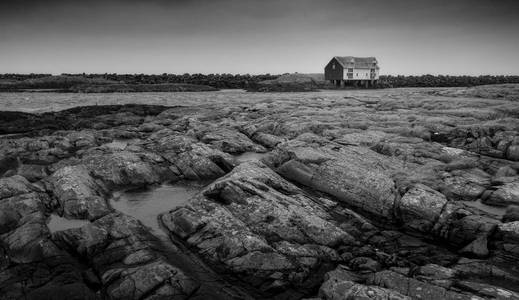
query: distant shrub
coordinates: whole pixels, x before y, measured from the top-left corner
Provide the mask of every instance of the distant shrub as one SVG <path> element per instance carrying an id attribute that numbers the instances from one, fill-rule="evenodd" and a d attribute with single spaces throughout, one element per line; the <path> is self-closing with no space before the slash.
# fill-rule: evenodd
<path id="1" fill-rule="evenodd" d="M 257 90 L 261 88 L 268 90 L 291 90 L 298 91 L 313 90 L 317 88 L 339 88 L 324 80 L 323 74 L 288 74 L 279 75 L 263 74 L 259 75 L 241 74 L 173 74 L 148 75 L 144 74 L 86 74 L 64 74 L 57 76 L 52 76 L 48 74 L 0 74 L 0 91 L 13 91 L 31 89 L 57 89 L 66 90 L 76 86 L 92 86 L 120 84 L 135 85 L 180 84 L 189 84 L 203 86 L 208 86 L 218 89 L 238 89 Z M 416 76 L 390 75 L 381 75 L 377 85 L 378 88 L 404 87 L 467 87 L 480 85 L 514 83 L 519 83 L 519 76 L 495 76 L 491 75 L 473 76 L 425 75 Z M 267 86 L 269 81 L 274 84 Z"/>
<path id="2" fill-rule="evenodd" d="M 0 81 L 7 80 L 19 81 L 27 79 L 32 79 L 44 77 L 52 76 L 52 74 L 33 74 L 35 73 L 27 74 L 18 74 L 9 73 L 5 74 L 0 74 Z"/>
<path id="3" fill-rule="evenodd" d="M 71 92 L 94 93 L 106 93 L 123 92 L 121 93 L 130 92 L 191 92 L 212 91 L 216 91 L 217 89 L 213 87 L 203 85 L 185 84 L 176 83 L 170 84 L 126 84 L 122 83 L 120 84 L 89 85 L 81 85 L 72 87 L 69 91 Z"/>
<path id="4" fill-rule="evenodd" d="M 238 74 L 180 74 L 164 74 L 158 75 L 136 74 L 66 74 L 64 75 L 77 76 L 82 76 L 86 78 L 101 78 L 114 81 L 123 82 L 127 84 L 155 84 L 178 83 L 200 85 L 210 86 L 219 89 L 246 89 L 252 84 L 262 81 L 276 79 L 279 75 L 264 74 L 260 75 Z"/>
<path id="5" fill-rule="evenodd" d="M 79 76 L 71 76 L 62 75 L 58 76 L 49 76 L 25 79 L 21 81 L 18 81 L 6 83 L 0 83 L 0 91 L 14 91 L 21 90 L 40 89 L 44 89 L 67 90 L 75 86 L 80 85 L 98 85 L 111 84 L 118 83 L 115 81 L 108 80 L 101 78 L 87 78 Z"/>
<path id="6" fill-rule="evenodd" d="M 381 75 L 377 86 L 382 88 L 397 87 L 467 87 L 481 85 L 512 83 L 519 83 L 519 76 L 495 76 L 491 75 L 473 76 L 426 75 L 416 76 L 406 76 L 400 75 L 396 76 L 388 75 Z"/>
<path id="7" fill-rule="evenodd" d="M 261 81 L 275 79 L 279 76 L 267 74 L 261 75 L 206 74 L 184 74 L 180 75 L 172 74 L 151 75 L 141 74 L 107 74 L 64 74 L 57 76 L 53 76 L 46 74 L 6 74 L 0 75 L 0 91 L 14 91 L 32 89 L 52 89 L 67 90 L 77 86 L 91 86 L 91 92 L 96 89 L 103 90 L 108 89 L 97 87 L 101 85 L 127 84 L 127 87 L 135 85 L 176 84 L 188 84 L 202 86 L 209 86 L 218 89 L 245 89 Z M 128 91 L 130 91 L 137 88 L 128 88 Z M 123 88 L 122 85 L 114 88 Z M 148 88 L 141 85 L 139 88 Z"/>

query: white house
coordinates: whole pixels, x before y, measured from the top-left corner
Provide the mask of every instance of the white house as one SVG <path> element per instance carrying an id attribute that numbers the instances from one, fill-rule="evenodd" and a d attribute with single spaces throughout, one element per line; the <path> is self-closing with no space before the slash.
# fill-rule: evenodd
<path id="1" fill-rule="evenodd" d="M 379 66 L 375 57 L 334 56 L 325 68 L 325 80 L 328 80 L 338 85 L 344 85 L 347 83 L 352 83 L 356 85 L 360 84 L 369 85 L 369 84 L 374 85 L 379 78 Z"/>

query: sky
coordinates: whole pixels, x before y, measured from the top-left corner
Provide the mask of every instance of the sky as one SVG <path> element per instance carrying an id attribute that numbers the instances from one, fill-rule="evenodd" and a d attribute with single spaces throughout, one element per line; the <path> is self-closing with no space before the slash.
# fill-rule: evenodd
<path id="1" fill-rule="evenodd" d="M 174 73 L 203 73 L 278 74 L 290 72 L 311 73 L 322 73 L 325 65 L 334 56 L 376 56 L 383 74 L 404 75 L 436 74 L 457 75 L 519 75 L 519 0 L 287 0 L 27 0 L 0 0 L 0 73 L 144 73 L 151 74 Z"/>

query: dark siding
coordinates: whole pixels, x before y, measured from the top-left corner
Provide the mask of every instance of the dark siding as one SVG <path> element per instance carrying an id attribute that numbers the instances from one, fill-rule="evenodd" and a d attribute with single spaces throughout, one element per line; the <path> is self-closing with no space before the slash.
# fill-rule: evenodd
<path id="1" fill-rule="evenodd" d="M 343 78 L 343 68 L 341 64 L 334 58 L 326 65 L 325 70 L 325 80 L 342 80 Z M 335 69 L 331 68 L 333 63 L 335 63 Z"/>

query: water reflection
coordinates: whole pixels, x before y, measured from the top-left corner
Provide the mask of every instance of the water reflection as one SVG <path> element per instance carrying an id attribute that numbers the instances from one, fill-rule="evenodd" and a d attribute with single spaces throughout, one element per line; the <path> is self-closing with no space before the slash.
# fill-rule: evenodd
<path id="1" fill-rule="evenodd" d="M 496 216 L 500 219 L 502 218 L 506 211 L 506 207 L 500 207 L 492 206 L 482 203 L 480 199 L 479 199 L 475 201 L 460 201 L 463 203 L 467 206 L 475 208 Z"/>
<path id="2" fill-rule="evenodd" d="M 173 184 L 165 184 L 158 186 L 145 189 L 132 190 L 116 193 L 109 201 L 110 205 L 115 209 L 133 217 L 139 220 L 146 226 L 152 229 L 153 232 L 158 235 L 165 235 L 160 228 L 158 221 L 158 215 L 179 206 L 183 205 L 198 192 L 201 190 L 204 185 L 203 183 L 186 181 Z"/>
<path id="3" fill-rule="evenodd" d="M 262 153 L 250 152 L 246 152 L 235 156 L 236 161 L 241 164 L 241 163 L 255 160 L 259 160 L 268 154 L 269 153 Z"/>
<path id="4" fill-rule="evenodd" d="M 68 219 L 55 214 L 51 214 L 49 219 L 49 223 L 47 225 L 51 233 L 64 230 L 78 228 L 90 223 L 88 220 Z"/>

